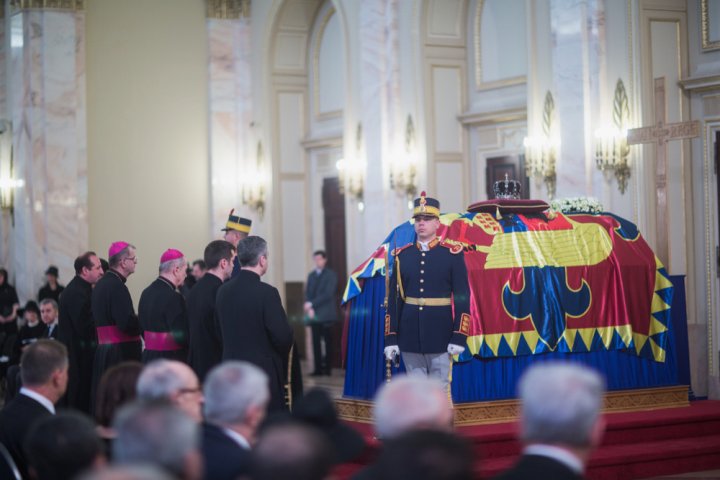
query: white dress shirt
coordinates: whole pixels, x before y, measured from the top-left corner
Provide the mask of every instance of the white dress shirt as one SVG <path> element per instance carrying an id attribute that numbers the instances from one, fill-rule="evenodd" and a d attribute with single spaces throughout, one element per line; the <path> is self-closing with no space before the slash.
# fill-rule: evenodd
<path id="1" fill-rule="evenodd" d="M 584 471 L 584 466 L 581 460 L 567 450 L 556 446 L 537 444 L 527 446 L 523 451 L 523 454 L 528 455 L 535 455 L 547 457 L 555 460 L 558 462 L 563 464 L 578 474 L 582 475 Z"/>
<path id="2" fill-rule="evenodd" d="M 28 389 L 24 387 L 22 387 L 19 392 L 19 393 L 27 396 L 35 400 L 47 409 L 50 413 L 54 414 L 56 413 L 55 408 L 52 402 L 48 399 L 42 395 L 34 391 Z"/>

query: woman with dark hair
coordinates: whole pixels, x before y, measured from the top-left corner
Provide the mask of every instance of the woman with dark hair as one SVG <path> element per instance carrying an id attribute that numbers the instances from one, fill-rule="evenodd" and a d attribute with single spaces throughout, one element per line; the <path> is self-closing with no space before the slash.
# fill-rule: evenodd
<path id="1" fill-rule="evenodd" d="M 15 288 L 9 284 L 8 271 L 4 268 L 0 268 L 0 331 L 9 335 L 17 333 L 18 329 L 16 320 L 17 318 L 17 311 L 19 307 L 19 300 Z"/>
<path id="2" fill-rule="evenodd" d="M 95 408 L 95 416 L 98 434 L 106 443 L 108 447 L 115 437 L 115 433 L 111 427 L 116 413 L 122 406 L 133 401 L 136 396 L 136 388 L 137 380 L 143 368 L 142 362 L 128 361 L 119 364 L 107 370 L 101 378 L 97 392 Z M 112 452 L 109 447 L 107 453 Z"/>

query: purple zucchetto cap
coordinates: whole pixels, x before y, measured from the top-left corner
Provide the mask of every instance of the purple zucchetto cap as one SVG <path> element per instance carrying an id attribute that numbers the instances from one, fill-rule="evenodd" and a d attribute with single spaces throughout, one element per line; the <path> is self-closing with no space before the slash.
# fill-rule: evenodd
<path id="1" fill-rule="evenodd" d="M 184 257 L 184 255 L 181 251 L 174 249 L 167 249 L 162 255 L 160 261 L 161 264 L 170 261 L 182 258 Z"/>
<path id="2" fill-rule="evenodd" d="M 109 248 L 108 252 L 108 256 L 109 258 L 114 256 L 124 249 L 129 246 L 129 242 L 119 241 L 115 241 L 117 242 L 113 242 Z"/>

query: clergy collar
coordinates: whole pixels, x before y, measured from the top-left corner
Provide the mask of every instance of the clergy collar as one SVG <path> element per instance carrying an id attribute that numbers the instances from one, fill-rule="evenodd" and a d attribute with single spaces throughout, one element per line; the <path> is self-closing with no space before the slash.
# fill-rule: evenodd
<path id="1" fill-rule="evenodd" d="M 176 289 L 175 285 L 173 285 L 171 281 L 168 279 L 162 276 L 159 276 L 158 279 L 162 281 L 167 285 L 174 290 Z"/>
<path id="2" fill-rule="evenodd" d="M 437 236 L 425 244 L 426 245 L 428 250 L 429 250 L 435 247 L 439 244 L 440 240 Z M 423 242 L 422 242 L 418 240 L 416 242 L 416 246 L 419 250 L 423 250 Z"/>
<path id="3" fill-rule="evenodd" d="M 127 278 L 117 271 L 117 270 L 110 268 L 108 271 L 108 273 L 110 273 L 114 274 L 124 283 L 126 282 Z"/>

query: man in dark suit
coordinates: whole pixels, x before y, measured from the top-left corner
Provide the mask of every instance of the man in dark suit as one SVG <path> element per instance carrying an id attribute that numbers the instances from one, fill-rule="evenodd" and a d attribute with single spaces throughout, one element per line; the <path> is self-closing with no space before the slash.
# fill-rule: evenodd
<path id="1" fill-rule="evenodd" d="M 55 300 L 47 298 L 40 302 L 40 317 L 47 330 L 45 336 L 47 338 L 58 339 L 58 306 Z"/>
<path id="2" fill-rule="evenodd" d="M 96 326 L 98 345 L 95 355 L 92 382 L 92 393 L 96 391 L 103 373 L 111 367 L 124 361 L 141 361 L 142 344 L 140 334 L 140 327 L 129 290 L 125 284 L 129 276 L 135 272 L 137 257 L 135 246 L 120 240 L 111 244 L 108 252 L 109 262 L 109 270 L 98 282 L 92 293 L 92 313 Z"/>
<path id="3" fill-rule="evenodd" d="M 185 282 L 187 262 L 182 252 L 175 249 L 168 249 L 161 255 L 158 278 L 151 283 L 141 294 L 138 309 L 138 319 L 144 337 L 145 347 L 142 356 L 143 362 L 146 364 L 156 359 L 161 358 L 187 362 L 188 328 L 188 320 L 185 300 L 177 289 Z"/>
<path id="4" fill-rule="evenodd" d="M 67 404 L 71 407 L 90 414 L 90 394 L 94 360 L 97 343 L 95 325 L 91 310 L 91 298 L 93 287 L 103 275 L 101 263 L 95 252 L 88 251 L 76 258 L 74 265 L 76 276 L 72 279 L 63 292 L 59 302 L 59 311 L 58 339 L 68 348 L 69 364 L 69 376 L 67 396 Z"/>
<path id="5" fill-rule="evenodd" d="M 24 479 L 29 478 L 26 458 L 23 448 L 26 435 L 30 427 L 38 420 L 55 414 L 55 403 L 65 394 L 68 378 L 68 363 L 67 350 L 64 345 L 53 340 L 41 339 L 27 347 L 21 356 L 21 377 L 23 385 L 18 395 L 0 411 L 0 442 L 8 449 Z"/>
<path id="6" fill-rule="evenodd" d="M 204 252 L 204 260 L 207 267 L 207 271 L 190 291 L 187 298 L 187 304 L 190 334 L 189 339 L 189 353 L 188 362 L 202 382 L 210 370 L 222 361 L 222 341 L 219 327 L 215 318 L 215 305 L 217 292 L 221 285 L 230 278 L 236 256 L 236 250 L 234 246 L 225 240 L 215 240 L 208 244 Z"/>
<path id="7" fill-rule="evenodd" d="M 307 281 L 304 307 L 305 313 L 312 330 L 314 369 L 312 376 L 331 375 L 332 347 L 332 326 L 337 320 L 337 311 L 336 294 L 338 278 L 336 273 L 327 267 L 327 256 L 325 251 L 319 250 L 313 253 L 313 260 L 315 264 L 315 269 L 309 273 Z"/>
<path id="8" fill-rule="evenodd" d="M 285 395 L 285 386 L 287 382 L 284 365 L 287 361 L 289 351 L 293 343 L 293 332 L 290 326 L 277 289 L 261 281 L 268 268 L 268 254 L 266 241 L 256 236 L 250 236 L 239 242 L 237 255 L 242 269 L 237 276 L 222 286 L 218 291 L 216 302 L 216 317 L 220 326 L 223 345 L 223 360 L 242 360 L 247 361 L 261 368 L 269 378 L 270 399 L 268 411 L 286 410 Z"/>
<path id="9" fill-rule="evenodd" d="M 205 468 L 205 478 L 220 480 L 233 480 L 249 472 L 252 445 L 255 443 L 257 429 L 264 418 L 269 398 L 268 379 L 264 372 L 248 362 L 228 361 L 215 368 L 209 373 L 204 388 L 204 412 L 206 421 L 203 425 L 202 442 L 202 450 Z"/>
<path id="10" fill-rule="evenodd" d="M 550 478 L 558 480 L 579 480 L 583 478 L 586 465 L 592 451 L 600 445 L 606 423 L 600 413 L 606 384 L 597 372 L 578 364 L 554 362 L 535 364 L 524 373 L 518 385 L 522 408 L 521 419 L 521 439 L 524 445 L 523 453 L 517 463 L 509 470 L 496 477 L 497 480 L 521 480 L 543 478 Z"/>

